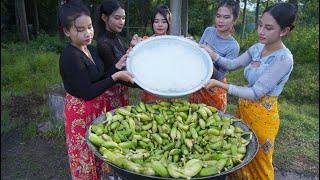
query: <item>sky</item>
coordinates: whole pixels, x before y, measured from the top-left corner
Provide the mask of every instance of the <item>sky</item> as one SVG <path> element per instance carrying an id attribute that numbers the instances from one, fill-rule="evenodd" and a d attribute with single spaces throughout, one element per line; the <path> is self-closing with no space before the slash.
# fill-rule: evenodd
<path id="1" fill-rule="evenodd" d="M 252 4 L 248 2 L 247 5 L 247 10 L 251 11 L 255 11 L 256 4 Z M 242 8 L 244 8 L 244 3 L 242 2 L 240 2 L 240 8 L 244 9 Z"/>

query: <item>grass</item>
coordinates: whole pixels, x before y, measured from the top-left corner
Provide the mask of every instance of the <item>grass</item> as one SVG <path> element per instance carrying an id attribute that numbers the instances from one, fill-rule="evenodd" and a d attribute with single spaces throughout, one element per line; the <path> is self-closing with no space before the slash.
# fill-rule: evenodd
<path id="1" fill-rule="evenodd" d="M 47 138 L 57 138 L 55 137 L 63 138 L 65 137 L 64 124 L 62 123 L 53 123 L 52 126 L 53 126 L 50 130 L 43 134 L 41 134 L 42 137 Z"/>
<path id="2" fill-rule="evenodd" d="M 28 107 L 33 106 L 30 101 L 26 101 L 22 104 L 21 100 L 27 99 L 30 96 L 36 96 L 43 99 L 40 103 L 45 102 L 46 96 L 46 91 L 48 86 L 57 83 L 61 82 L 58 67 L 59 54 L 53 52 L 49 52 L 39 46 L 40 43 L 36 41 L 27 45 L 20 43 L 15 43 L 1 44 L 1 104 L 4 105 L 4 109 L 1 114 L 1 135 L 8 133 L 12 130 L 22 126 L 25 128 L 24 133 L 24 137 L 27 139 L 37 135 L 37 123 L 47 121 L 50 116 L 48 111 L 47 104 L 45 103 L 39 106 L 36 103 L 34 107 Z M 5 104 L 10 104 L 10 108 L 16 112 L 9 112 L 9 111 Z M 24 115 L 32 114 L 35 119 L 29 119 Z M 23 114 L 17 114 L 19 110 L 15 108 L 25 108 L 25 110 L 22 109 Z M 18 104 L 13 104 L 15 98 L 19 96 Z"/>
<path id="3" fill-rule="evenodd" d="M 48 85 L 60 82 L 60 78 L 58 70 L 58 54 L 51 52 L 36 52 L 36 53 L 25 51 L 21 51 L 18 53 L 14 53 L 11 51 L 1 49 L 1 88 L 2 92 L 1 96 L 3 100 L 7 100 L 8 97 L 13 96 L 21 95 L 21 96 L 29 94 L 35 91 L 40 94 L 45 94 L 46 89 Z"/>
<path id="4" fill-rule="evenodd" d="M 6 134 L 11 131 L 11 130 L 16 128 L 20 126 L 20 121 L 15 121 L 12 123 L 11 123 L 9 118 L 10 118 L 9 112 L 6 110 L 5 110 L 1 112 L 1 135 Z"/>
<path id="5" fill-rule="evenodd" d="M 287 171 L 294 169 L 298 172 L 313 173 L 318 171 L 319 153 L 319 104 L 307 104 L 293 105 L 285 100 L 280 103 L 280 113 L 281 123 L 279 132 L 275 147 L 275 164 Z"/>
<path id="6" fill-rule="evenodd" d="M 41 38 L 27 45 L 20 43 L 1 43 L 1 103 L 2 107 L 1 114 L 1 136 L 7 135 L 13 130 L 19 128 L 23 129 L 23 133 L 24 139 L 30 139 L 33 137 L 38 137 L 48 139 L 55 139 L 58 143 L 64 141 L 64 128 L 62 123 L 53 124 L 53 129 L 43 134 L 37 133 L 37 124 L 51 120 L 46 101 L 46 90 L 51 84 L 61 83 L 58 66 L 59 54 L 57 53 L 62 46 L 56 41 L 56 37 L 41 37 Z M 288 82 L 283 92 L 280 96 L 279 101 L 281 124 L 280 130 L 276 141 L 274 159 L 276 166 L 283 170 L 319 174 L 319 105 L 318 101 L 319 97 L 319 61 L 315 57 L 319 55 L 310 51 L 304 58 L 309 60 L 305 62 L 302 55 L 298 54 L 295 62 L 294 69 Z M 229 73 L 227 76 L 229 82 L 238 85 L 245 85 L 246 83 L 243 77 L 243 69 Z M 140 100 L 140 90 L 130 88 L 130 104 L 137 104 Z M 227 112 L 232 114 L 237 104 L 237 98 L 229 95 Z M 36 172 L 40 168 L 33 163 L 28 164 L 30 156 L 26 155 L 22 159 L 28 169 Z M 35 105 L 28 101 L 23 101 L 24 103 L 20 105 L 21 101 L 14 101 L 17 97 L 24 99 L 31 99 L 35 96 L 41 98 L 40 104 Z M 20 173 L 18 171 L 15 177 L 23 177 L 24 171 Z M 30 115 L 29 119 L 23 118 Z M 14 108 L 20 108 L 18 112 Z M 21 115 L 16 113 L 23 112 Z"/>

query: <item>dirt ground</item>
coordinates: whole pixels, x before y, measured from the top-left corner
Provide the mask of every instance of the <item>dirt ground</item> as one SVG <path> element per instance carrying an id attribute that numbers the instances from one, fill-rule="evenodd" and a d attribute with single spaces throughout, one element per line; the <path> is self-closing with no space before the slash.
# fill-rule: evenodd
<path id="1" fill-rule="evenodd" d="M 30 121 L 34 120 L 38 112 L 31 111 L 31 108 L 38 107 L 44 103 L 43 97 L 33 96 L 33 98 L 23 97 L 17 97 L 12 99 L 9 104 L 1 104 L 1 114 L 3 110 L 9 110 L 11 118 L 25 117 L 25 121 L 24 125 L 17 128 L 4 135 L 1 135 L 1 179 L 9 180 L 16 179 L 56 179 L 58 180 L 71 179 L 69 171 L 69 167 L 66 148 L 65 145 L 65 139 L 62 137 L 49 138 L 38 136 L 31 138 L 26 138 L 24 134 L 25 129 Z M 312 175 L 298 174 L 294 172 L 283 172 L 277 169 L 276 179 L 282 180 L 300 179 L 304 180 L 319 179 L 316 175 Z"/>
<path id="2" fill-rule="evenodd" d="M 4 110 L 9 111 L 10 116 L 9 120 L 16 119 L 22 119 L 18 127 L 12 130 L 6 134 L 1 136 L 1 179 L 66 179 L 70 179 L 69 171 L 69 167 L 66 148 L 64 144 L 64 138 L 47 138 L 36 135 L 35 137 L 25 134 L 26 130 L 32 122 L 35 127 L 38 122 L 35 122 L 37 115 L 38 117 L 40 112 L 31 111 L 32 109 L 36 109 L 45 103 L 44 98 L 35 94 L 31 94 L 28 96 L 17 96 L 13 98 L 6 104 L 1 104 L 1 114 Z M 11 125 L 14 123 L 9 121 Z"/>
<path id="3" fill-rule="evenodd" d="M 63 139 L 51 139 L 37 137 L 24 142 L 23 137 L 21 130 L 16 131 L 12 132 L 6 137 L 1 139 L 1 179 L 11 180 L 16 179 L 71 179 L 68 171 L 69 168 L 66 149 L 64 145 Z"/>

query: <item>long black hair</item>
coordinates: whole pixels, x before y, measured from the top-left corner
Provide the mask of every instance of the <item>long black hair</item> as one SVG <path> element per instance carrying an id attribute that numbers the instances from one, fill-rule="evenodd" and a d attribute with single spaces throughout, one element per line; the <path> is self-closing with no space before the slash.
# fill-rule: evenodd
<path id="1" fill-rule="evenodd" d="M 167 33 L 169 33 L 170 29 L 170 27 L 172 16 L 170 11 L 168 7 L 169 6 L 163 5 L 161 5 L 157 7 L 156 8 L 152 13 L 151 20 L 151 25 L 153 33 L 155 33 L 153 28 L 153 24 L 155 20 L 155 18 L 158 13 L 162 15 L 165 19 L 165 20 L 168 25 Z"/>
<path id="2" fill-rule="evenodd" d="M 71 28 L 75 20 L 79 17 L 83 15 L 86 15 L 90 17 L 90 12 L 88 8 L 83 4 L 81 0 L 68 0 L 61 4 L 58 10 L 58 19 L 59 33 L 61 40 L 64 40 L 65 36 L 64 32 L 64 28 L 68 30 Z"/>
<path id="3" fill-rule="evenodd" d="M 106 16 L 110 16 L 112 13 L 120 8 L 124 9 L 122 4 L 117 0 L 103 0 L 97 8 L 96 19 L 96 26 L 95 28 L 98 36 L 102 35 L 105 31 L 105 23 L 101 18 L 102 14 L 105 14 Z"/>
<path id="4" fill-rule="evenodd" d="M 282 30 L 287 27 L 289 27 L 291 32 L 291 30 L 293 30 L 295 21 L 297 16 L 297 10 L 295 6 L 293 4 L 289 3 L 279 3 L 275 4 L 266 8 L 263 12 L 263 14 L 267 12 L 271 14 L 271 15 L 276 21 L 279 25 Z"/>

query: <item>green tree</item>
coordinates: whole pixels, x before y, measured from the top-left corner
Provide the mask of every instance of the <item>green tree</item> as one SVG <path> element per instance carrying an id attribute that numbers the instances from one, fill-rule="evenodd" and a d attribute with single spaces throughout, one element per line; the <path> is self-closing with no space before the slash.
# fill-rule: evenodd
<path id="1" fill-rule="evenodd" d="M 319 1 L 317 0 L 300 0 L 298 4 L 299 8 L 298 9 L 298 23 L 304 26 L 312 24 L 319 24 Z"/>
<path id="2" fill-rule="evenodd" d="M 189 14 L 188 16 L 189 20 L 188 25 L 189 23 L 189 33 L 193 36 L 201 36 L 204 31 L 206 27 L 210 26 L 213 24 L 214 16 L 215 12 L 216 14 L 216 9 L 215 9 L 217 1 L 207 0 L 200 1 L 196 0 L 189 0 Z"/>

